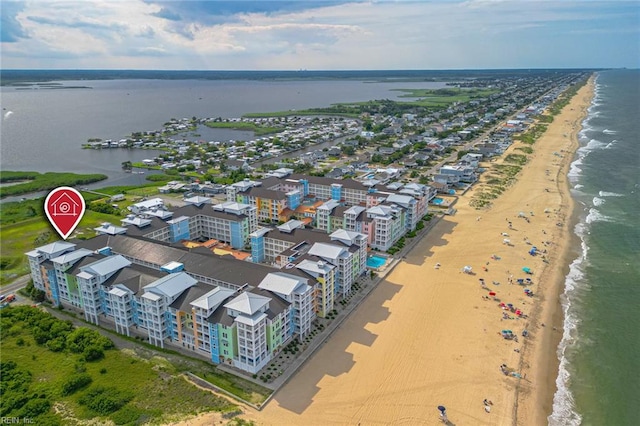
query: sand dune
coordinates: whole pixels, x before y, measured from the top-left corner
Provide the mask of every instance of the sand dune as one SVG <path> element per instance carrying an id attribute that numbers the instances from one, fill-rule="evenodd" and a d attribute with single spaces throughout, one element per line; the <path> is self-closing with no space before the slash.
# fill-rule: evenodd
<path id="1" fill-rule="evenodd" d="M 569 218 L 572 206 L 565 177 L 568 165 L 577 146 L 577 131 L 588 106 L 593 87 L 592 82 L 581 90 L 536 143 L 528 164 L 518 176 L 518 181 L 486 209 L 478 211 L 469 206 L 473 191 L 461 197 L 456 204 L 457 215 L 443 218 L 359 308 L 261 412 L 247 410 L 247 417 L 262 425 L 322 425 L 335 424 L 364 425 L 441 424 L 436 406 L 445 405 L 452 425 L 513 425 L 547 424 L 556 373 L 555 350 L 561 331 L 553 329 L 559 320 L 558 300 L 570 245 Z M 497 298 L 522 310 L 528 318 L 504 319 L 497 300 L 482 298 L 494 290 Z M 511 274 L 514 279 L 528 277 L 521 269 L 526 266 L 533 270 L 531 289 L 537 296 L 527 297 L 522 286 L 508 283 Z M 502 375 L 500 364 L 506 364 L 521 375 L 522 379 Z M 518 342 L 503 339 L 498 332 L 510 328 L 518 337 Z M 546 264 L 542 255 L 530 256 L 529 251 L 533 245 L 546 252 Z M 493 402 L 490 413 L 485 412 L 483 401 L 486 397 Z M 205 416 L 187 424 L 212 424 Z M 473 275 L 460 271 L 466 265 L 473 266 Z M 525 340 L 520 334 L 525 328 L 531 333 Z M 481 288 L 479 278 L 483 278 L 488 289 Z M 526 213 L 526 219 L 518 217 L 520 211 Z M 505 237 L 512 245 L 503 244 Z"/>

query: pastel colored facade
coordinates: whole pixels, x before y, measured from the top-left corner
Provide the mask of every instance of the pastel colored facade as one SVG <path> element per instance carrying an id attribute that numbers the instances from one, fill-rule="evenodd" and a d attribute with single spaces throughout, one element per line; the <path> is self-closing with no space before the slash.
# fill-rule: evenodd
<path id="1" fill-rule="evenodd" d="M 335 266 L 321 259 L 305 258 L 296 264 L 297 269 L 313 277 L 317 282 L 313 294 L 313 307 L 318 317 L 326 317 L 328 313 L 333 310 L 336 297 L 335 288 L 336 266 Z"/>
<path id="2" fill-rule="evenodd" d="M 392 247 L 406 232 L 405 225 L 405 210 L 394 205 L 380 205 L 367 209 L 366 213 L 369 220 L 363 230 L 368 234 L 370 247 L 383 251 L 385 251 Z"/>
<path id="3" fill-rule="evenodd" d="M 328 235 L 320 232 L 304 229 L 301 221 L 290 221 L 273 229 L 269 228 L 262 228 L 252 234 L 251 240 L 252 248 L 252 260 L 257 263 L 268 263 L 279 268 L 290 269 L 309 256 L 314 260 L 320 260 L 335 266 L 335 270 L 332 274 L 332 278 L 317 288 L 316 302 L 316 313 L 320 316 L 325 316 L 327 304 L 333 306 L 334 300 L 340 297 L 346 297 L 351 291 L 352 285 L 359 276 L 366 272 L 367 242 L 367 235 L 353 231 L 339 229 Z M 327 296 L 326 291 L 334 291 L 334 297 Z"/>
<path id="4" fill-rule="evenodd" d="M 145 333 L 149 342 L 163 348 L 168 341 L 209 357 L 215 363 L 224 362 L 251 373 L 257 373 L 296 335 L 300 338 L 307 335 L 315 318 L 314 301 L 315 289 L 319 282 L 297 269 L 290 274 L 259 265 L 218 256 L 195 253 L 121 235 L 103 235 L 77 244 L 62 242 L 39 247 L 27 253 L 35 286 L 45 291 L 48 299 L 55 304 L 82 309 L 87 321 L 111 327 L 121 334 Z"/>
<path id="5" fill-rule="evenodd" d="M 303 277 L 281 272 L 275 272 L 267 275 L 257 287 L 266 290 L 279 296 L 291 304 L 293 311 L 293 332 L 302 338 L 307 336 L 311 330 L 311 323 L 316 318 L 313 300 L 314 292 L 313 288 L 309 283 L 310 280 Z"/>
<path id="6" fill-rule="evenodd" d="M 185 240 L 214 239 L 227 243 L 235 249 L 242 249 L 250 244 L 250 235 L 257 227 L 258 220 L 256 208 L 249 205 L 236 202 L 227 202 L 215 205 L 210 205 L 210 199 L 206 198 L 204 200 L 189 204 L 174 211 L 176 217 L 165 222 L 166 226 L 152 227 L 148 232 L 144 232 L 144 227 L 151 224 L 150 220 L 141 224 L 133 223 L 140 228 L 140 233 L 142 237 L 160 241 L 173 243 Z M 123 222 L 124 226 L 130 224 L 131 219 L 127 217 Z"/>

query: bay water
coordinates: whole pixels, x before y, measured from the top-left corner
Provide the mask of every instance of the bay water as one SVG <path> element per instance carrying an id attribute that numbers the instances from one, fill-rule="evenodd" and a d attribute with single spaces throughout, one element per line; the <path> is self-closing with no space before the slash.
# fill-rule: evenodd
<path id="1" fill-rule="evenodd" d="M 239 117 L 246 113 L 296 110 L 314 107 L 327 107 L 334 103 L 397 98 L 404 93 L 391 89 L 410 88 L 445 88 L 444 82 L 369 82 L 362 80 L 155 80 L 146 79 L 125 80 L 108 80 L 60 81 L 61 88 L 51 89 L 2 86 L 0 90 L 2 109 L 2 125 L 0 129 L 0 167 L 4 170 L 67 171 L 82 173 L 103 173 L 110 177 L 107 185 L 125 184 L 121 180 L 132 176 L 122 176 L 121 163 L 125 161 L 138 161 L 158 155 L 155 151 L 118 149 L 90 150 L 80 148 L 90 138 L 111 139 L 118 140 L 138 131 L 160 130 L 163 124 L 173 118 Z M 248 132 L 238 132 L 227 129 L 210 129 L 219 140 L 246 139 Z M 85 87 L 71 89 L 63 87 Z"/>

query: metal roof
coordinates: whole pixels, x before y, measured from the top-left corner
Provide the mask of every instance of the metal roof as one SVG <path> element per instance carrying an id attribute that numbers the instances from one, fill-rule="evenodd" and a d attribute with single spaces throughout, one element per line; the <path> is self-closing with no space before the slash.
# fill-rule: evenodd
<path id="1" fill-rule="evenodd" d="M 212 290 L 191 302 L 191 305 L 195 307 L 201 308 L 205 310 L 216 309 L 226 300 L 230 297 L 235 294 L 235 290 L 233 290 L 221 287 L 217 287 Z"/>
<path id="2" fill-rule="evenodd" d="M 249 316 L 247 316 L 241 315 L 236 317 L 235 320 L 236 321 L 250 326 L 254 326 L 260 322 L 264 319 L 268 317 L 266 313 L 260 312 L 258 312 L 253 315 Z"/>
<path id="3" fill-rule="evenodd" d="M 344 248 L 334 244 L 319 243 L 315 243 L 308 252 L 308 254 L 317 256 L 328 259 L 334 260 L 345 256 L 347 252 Z"/>
<path id="4" fill-rule="evenodd" d="M 55 263 L 63 264 L 76 261 L 85 257 L 93 254 L 92 250 L 81 248 L 54 258 L 50 260 Z"/>
<path id="5" fill-rule="evenodd" d="M 321 274 L 327 274 L 337 266 L 322 260 L 316 261 L 309 259 L 304 259 L 296 265 L 296 268 L 308 273 L 315 277 Z"/>
<path id="6" fill-rule="evenodd" d="M 267 274 L 258 287 L 278 294 L 282 294 L 288 296 L 295 292 L 302 293 L 306 291 L 309 287 L 306 280 L 300 277 L 281 272 L 275 272 Z"/>
<path id="7" fill-rule="evenodd" d="M 144 287 L 145 290 L 160 293 L 170 298 L 174 298 L 189 288 L 197 284 L 197 280 L 183 272 L 170 274 Z"/>
<path id="8" fill-rule="evenodd" d="M 356 239 L 366 239 L 366 235 L 358 232 L 350 231 L 343 229 L 339 229 L 330 234 L 330 238 L 338 240 L 346 245 L 350 246 L 356 243 Z"/>
<path id="9" fill-rule="evenodd" d="M 239 295 L 224 305 L 224 307 L 240 312 L 246 315 L 253 315 L 257 312 L 267 304 L 270 302 L 270 298 L 247 292 L 244 292 Z"/>
<path id="10" fill-rule="evenodd" d="M 75 247 L 75 244 L 63 241 L 58 241 L 36 248 L 38 252 L 47 254 L 51 255 L 62 251 L 71 249 Z"/>
<path id="11" fill-rule="evenodd" d="M 121 269 L 131 265 L 131 262 L 127 260 L 127 259 L 120 255 L 116 255 L 112 256 L 109 256 L 103 259 L 101 259 L 81 268 L 81 271 L 89 273 L 93 275 L 106 276 L 116 272 Z"/>

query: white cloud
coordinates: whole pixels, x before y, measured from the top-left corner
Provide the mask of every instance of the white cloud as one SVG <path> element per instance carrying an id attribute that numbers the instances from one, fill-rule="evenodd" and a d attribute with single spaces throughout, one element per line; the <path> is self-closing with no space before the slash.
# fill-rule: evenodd
<path id="1" fill-rule="evenodd" d="M 139 0 L 118 1 L 88 0 L 84 1 L 29 1 L 15 17 L 28 37 L 2 45 L 3 67 L 43 68 L 52 67 L 208 69 L 283 69 L 444 68 L 542 66 L 590 66 L 586 63 L 564 64 L 560 53 L 553 53 L 551 47 L 571 49 L 586 61 L 597 52 L 590 52 L 578 35 L 608 37 L 613 41 L 615 33 L 637 43 L 638 28 L 628 10 L 591 2 L 528 2 L 497 0 L 478 0 L 462 2 L 359 2 L 278 13 L 247 13 L 196 22 L 162 18 L 162 4 L 152 4 Z"/>

